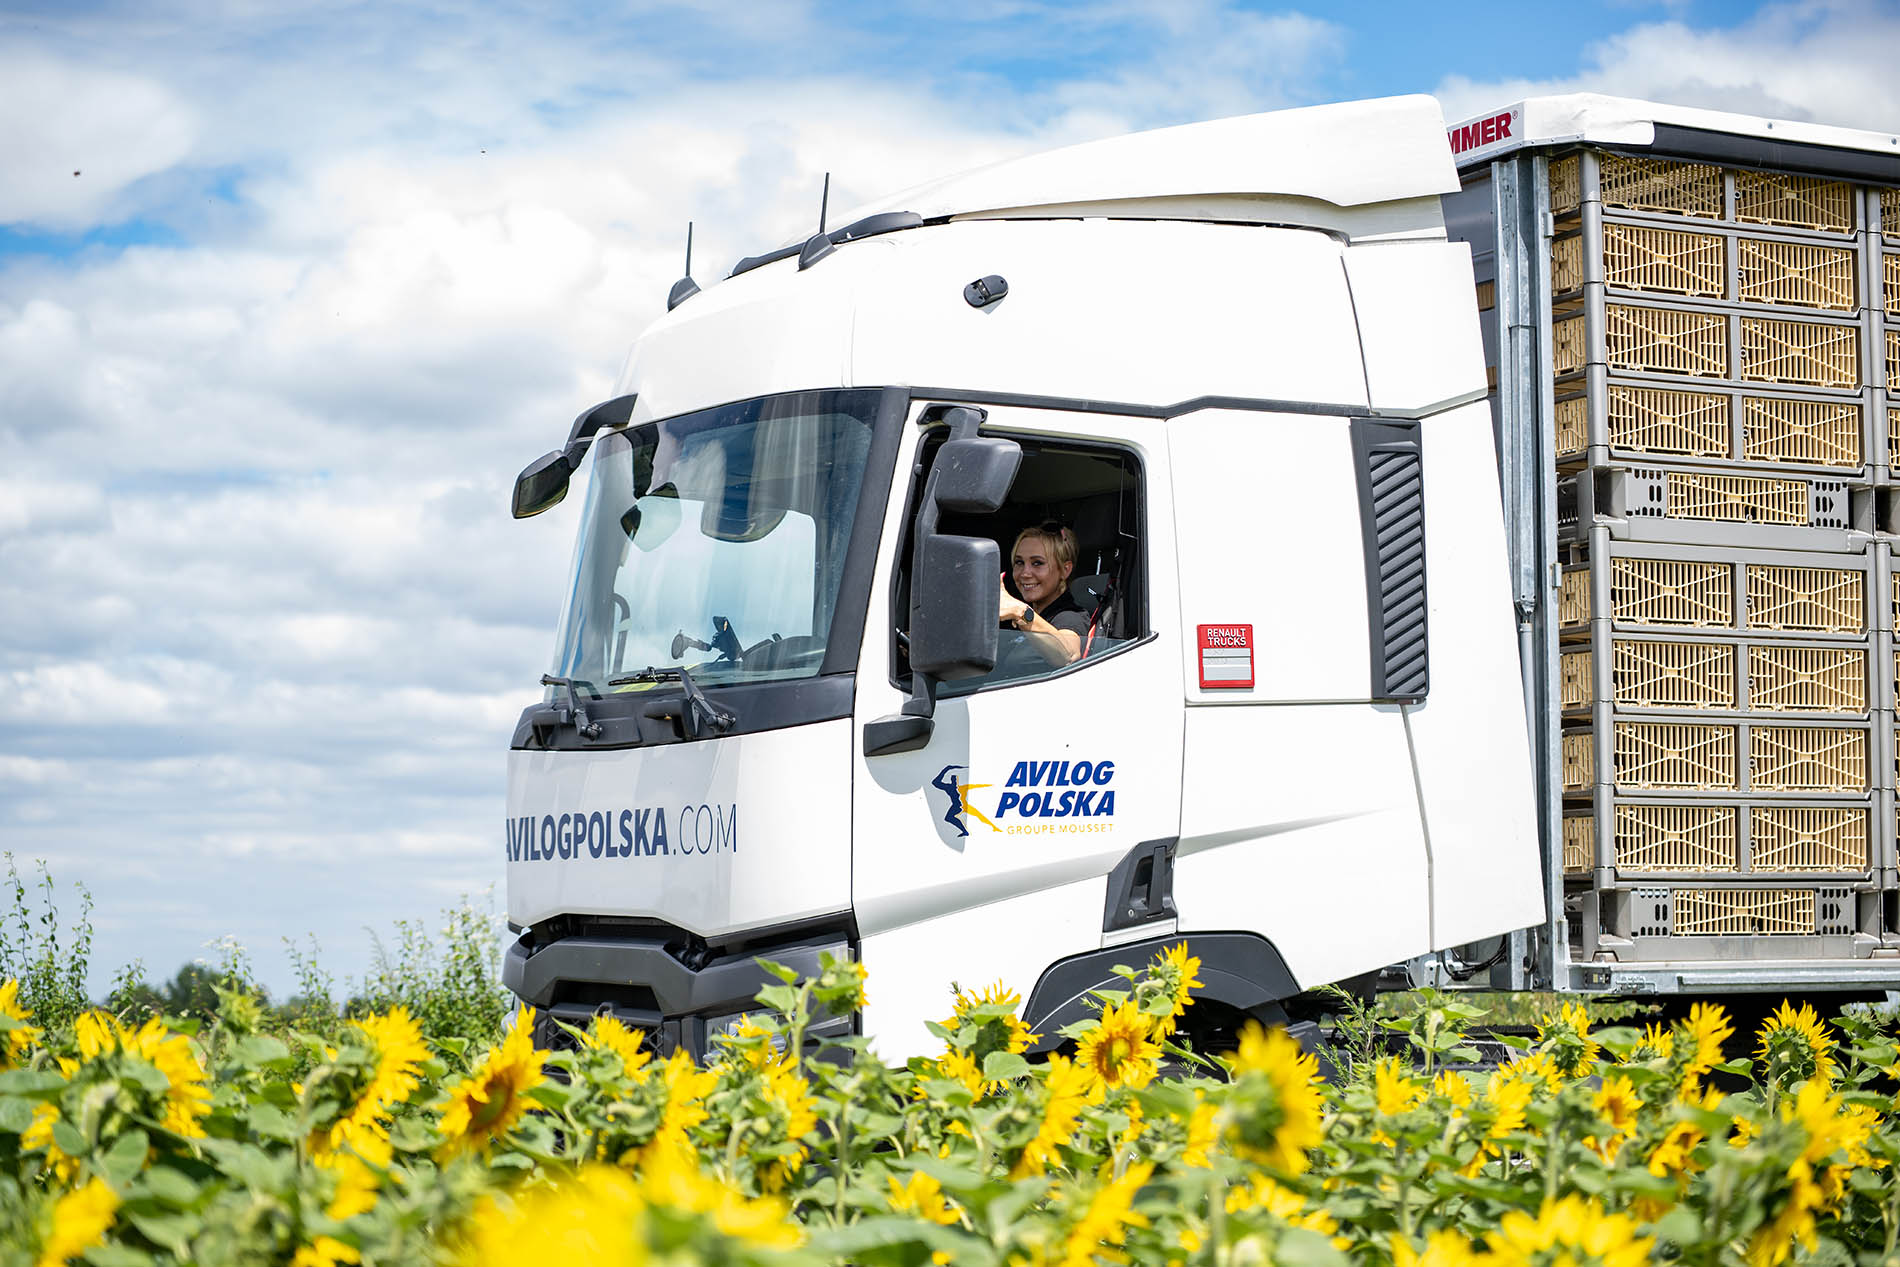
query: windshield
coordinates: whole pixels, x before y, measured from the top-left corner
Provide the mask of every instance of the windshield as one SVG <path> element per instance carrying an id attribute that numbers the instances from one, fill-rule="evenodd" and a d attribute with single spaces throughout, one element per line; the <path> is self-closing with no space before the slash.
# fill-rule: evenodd
<path id="1" fill-rule="evenodd" d="M 702 686 L 813 676 L 824 659 L 873 432 L 878 393 L 834 391 L 773 397 L 711 409 L 604 435 L 597 441 L 572 581 L 552 672 L 607 692 L 648 670 L 687 668 Z"/>

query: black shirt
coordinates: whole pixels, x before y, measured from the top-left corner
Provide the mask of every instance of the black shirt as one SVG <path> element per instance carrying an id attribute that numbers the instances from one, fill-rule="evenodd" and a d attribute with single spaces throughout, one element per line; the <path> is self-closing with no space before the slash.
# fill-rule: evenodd
<path id="1" fill-rule="evenodd" d="M 1036 648 L 1029 645 L 1031 635 L 1012 626 L 1000 632 L 997 664 L 991 679 L 1021 678 L 1047 673 L 1061 666 L 1050 663 Z M 1081 640 L 1086 640 L 1089 626 L 1088 616 L 1066 590 L 1038 614 L 1042 621 L 1058 629 L 1075 633 Z"/>

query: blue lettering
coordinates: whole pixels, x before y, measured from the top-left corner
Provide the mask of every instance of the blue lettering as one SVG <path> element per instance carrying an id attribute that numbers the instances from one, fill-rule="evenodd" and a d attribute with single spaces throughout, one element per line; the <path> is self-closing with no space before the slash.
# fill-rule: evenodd
<path id="1" fill-rule="evenodd" d="M 631 822 L 633 815 L 631 810 L 622 810 L 619 817 L 619 831 L 621 843 L 616 855 L 624 858 L 632 855 L 632 839 Z"/>
<path id="2" fill-rule="evenodd" d="M 634 840 L 635 848 L 643 854 L 650 855 L 654 852 L 648 837 L 648 829 L 651 810 L 639 810 L 634 819 Z"/>
<path id="3" fill-rule="evenodd" d="M 1039 815 L 1043 799 L 1043 794 L 1031 792 L 1023 795 L 1020 811 L 1022 817 L 1033 817 Z"/>
<path id="4" fill-rule="evenodd" d="M 1097 810 L 1097 816 L 1111 816 L 1114 812 L 1115 793 L 1112 789 L 1102 793 L 1102 799 Z"/>
<path id="5" fill-rule="evenodd" d="M 517 828 L 518 820 L 509 818 L 506 822 L 506 860 L 512 862 L 517 860 Z"/>
<path id="6" fill-rule="evenodd" d="M 647 851 L 649 855 L 655 853 L 670 854 L 664 809 L 654 811 L 655 817 L 654 831 L 652 843 Z"/>
<path id="7" fill-rule="evenodd" d="M 1051 792 L 1043 795 L 1042 802 L 1037 811 L 1037 817 L 1053 817 L 1056 800 L 1055 794 Z"/>
<path id="8" fill-rule="evenodd" d="M 1044 786 L 1045 780 L 1049 778 L 1055 765 L 1054 761 L 1033 763 L 1032 777 L 1030 786 Z"/>
<path id="9" fill-rule="evenodd" d="M 588 816 L 586 837 L 587 847 L 591 857 L 600 859 L 608 837 L 604 816 L 597 812 Z"/>
<path id="10" fill-rule="evenodd" d="M 1086 761 L 1076 762 L 1073 768 L 1072 786 L 1086 786 L 1090 781 L 1093 771 L 1092 763 Z"/>
<path id="11" fill-rule="evenodd" d="M 735 802 L 730 806 L 728 818 L 722 823 L 715 810 L 715 824 L 718 829 L 721 848 L 737 853 L 737 806 Z"/>
<path id="12" fill-rule="evenodd" d="M 998 817 L 1005 816 L 1010 809 L 1015 807 L 1021 802 L 1021 794 L 1014 792 L 1007 791 L 999 795 L 996 813 Z"/>
<path id="13" fill-rule="evenodd" d="M 1069 817 L 1073 809 L 1076 795 L 1073 791 L 1064 791 L 1061 795 L 1059 808 L 1056 817 Z"/>
<path id="14" fill-rule="evenodd" d="M 1069 772 L 1069 762 L 1061 762 L 1060 768 L 1052 780 L 1052 786 L 1068 786 Z"/>
<path id="15" fill-rule="evenodd" d="M 1006 787 L 1031 786 L 1028 762 L 1018 762 L 1014 767 L 1010 776 L 1006 783 Z"/>
<path id="16" fill-rule="evenodd" d="M 1114 773 L 1114 763 L 1110 761 L 1101 761 L 1097 766 L 1092 780 L 1097 786 L 1105 785 L 1111 781 Z M 1113 793 L 1108 793 L 1111 803 Z"/>
<path id="17" fill-rule="evenodd" d="M 558 830 L 555 818 L 551 815 L 543 817 L 538 844 L 538 850 L 531 855 L 536 860 L 551 858 L 554 854 L 554 841 Z"/>
<path id="18" fill-rule="evenodd" d="M 1080 817 L 1092 816 L 1094 812 L 1093 804 L 1096 793 L 1092 791 L 1086 791 L 1078 794 L 1075 810 L 1075 816 Z"/>

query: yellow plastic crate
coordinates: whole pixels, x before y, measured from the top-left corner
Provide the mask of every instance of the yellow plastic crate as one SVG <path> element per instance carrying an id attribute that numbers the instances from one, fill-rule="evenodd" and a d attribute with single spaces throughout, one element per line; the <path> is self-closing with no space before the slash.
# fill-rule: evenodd
<path id="1" fill-rule="evenodd" d="M 1850 647 L 1756 646 L 1749 648 L 1749 707 L 1769 711 L 1804 711 L 1846 713 L 1867 712 L 1867 655 L 1864 650 Z"/>
<path id="2" fill-rule="evenodd" d="M 1857 309 L 1854 252 L 1850 249 L 1817 244 L 1738 238 L 1739 297 L 1742 301 L 1850 311 Z"/>
<path id="3" fill-rule="evenodd" d="M 1723 215 L 1723 181 L 1720 167 L 1610 154 L 1602 154 L 1599 159 L 1600 195 L 1605 206 L 1717 219 Z"/>
<path id="4" fill-rule="evenodd" d="M 1699 790 L 1728 790 L 1737 787 L 1737 736 L 1735 727 L 1689 723 L 1621 722 L 1614 724 L 1614 781 L 1618 787 Z"/>
<path id="5" fill-rule="evenodd" d="M 1615 861 L 1618 872 L 1672 873 L 1736 872 L 1739 868 L 1737 810 L 1731 806 L 1621 805 L 1615 807 Z"/>
<path id="6" fill-rule="evenodd" d="M 1742 317 L 1738 377 L 1750 380 L 1849 389 L 1860 387 L 1858 327 L 1768 318 Z"/>
<path id="7" fill-rule="evenodd" d="M 1552 321 L 1554 374 L 1559 377 L 1582 369 L 1585 365 L 1587 353 L 1585 318 L 1581 315 Z"/>
<path id="8" fill-rule="evenodd" d="M 1729 397 L 1720 394 L 1618 385 L 1608 388 L 1608 440 L 1613 447 L 1649 452 L 1718 457 L 1728 456 L 1731 446 Z"/>
<path id="9" fill-rule="evenodd" d="M 1809 519 L 1807 486 L 1803 481 L 1697 472 L 1667 472 L 1667 517 L 1750 523 L 1805 525 Z"/>
<path id="10" fill-rule="evenodd" d="M 1888 431 L 1888 451 L 1890 467 L 1900 467 L 1900 407 L 1889 406 L 1887 411 Z M 1889 383 L 1897 381 L 1890 366 Z"/>
<path id="11" fill-rule="evenodd" d="M 1611 616 L 1614 621 L 1634 624 L 1726 627 L 1734 624 L 1732 575 L 1728 565 L 1711 562 L 1615 558 L 1611 567 Z"/>
<path id="12" fill-rule="evenodd" d="M 1475 291 L 1477 306 L 1480 311 L 1487 311 L 1493 309 L 1496 304 L 1496 281 L 1482 281 L 1475 284 Z"/>
<path id="13" fill-rule="evenodd" d="M 1595 784 L 1594 734 L 1590 730 L 1564 732 L 1561 739 L 1561 755 L 1563 786 L 1566 792 L 1588 791 Z"/>
<path id="14" fill-rule="evenodd" d="M 1616 369 L 1701 376 L 1727 377 L 1729 364 L 1726 317 L 1712 313 L 1606 304 L 1604 308 L 1606 353 L 1610 367 Z"/>
<path id="15" fill-rule="evenodd" d="M 1725 240 L 1718 236 L 1652 227 L 1610 223 L 1604 225 L 1605 283 L 1618 288 L 1660 292 L 1693 297 L 1724 297 L 1726 289 Z M 1581 253 L 1578 249 L 1578 281 L 1581 285 Z"/>
<path id="16" fill-rule="evenodd" d="M 1900 329 L 1888 329 L 1885 334 L 1885 348 L 1886 374 L 1889 394 L 1900 392 Z"/>
<path id="17" fill-rule="evenodd" d="M 1556 453 L 1560 456 L 1583 452 L 1587 447 L 1587 399 L 1583 396 L 1573 396 L 1555 402 L 1555 441 Z"/>
<path id="18" fill-rule="evenodd" d="M 1579 233 L 1568 236 L 1553 239 L 1551 250 L 1551 282 L 1553 294 L 1561 294 L 1581 289 L 1585 281 L 1582 246 L 1584 241 Z"/>
<path id="19" fill-rule="evenodd" d="M 1815 931 L 1815 893 L 1811 890 L 1769 890 L 1677 889 L 1672 891 L 1672 932 L 1678 936 L 1721 935 L 1812 935 Z"/>
<path id="20" fill-rule="evenodd" d="M 1751 813 L 1751 868 L 1756 872 L 1863 872 L 1870 866 L 1868 811 L 1853 808 L 1757 807 Z"/>
<path id="21" fill-rule="evenodd" d="M 1854 229 L 1853 188 L 1846 183 L 1781 173 L 1739 171 L 1736 175 L 1736 220 L 1840 233 L 1850 232 Z"/>
<path id="22" fill-rule="evenodd" d="M 1612 676 L 1615 703 L 1630 708 L 1733 709 L 1736 705 L 1736 655 L 1731 645 L 1687 642 L 1658 642 L 1617 639 L 1612 642 Z"/>
<path id="23" fill-rule="evenodd" d="M 1565 816 L 1563 820 L 1562 833 L 1562 869 L 1567 874 L 1586 874 L 1594 868 L 1594 819 L 1591 814 Z"/>
<path id="24" fill-rule="evenodd" d="M 1580 207 L 1580 196 L 1581 190 L 1579 157 L 1573 154 L 1551 162 L 1548 169 L 1549 193 L 1551 210 L 1554 216 L 1560 216 L 1577 211 Z"/>
<path id="25" fill-rule="evenodd" d="M 1882 233 L 1891 240 L 1900 241 L 1900 189 L 1889 188 L 1881 190 L 1880 199 Z"/>
<path id="26" fill-rule="evenodd" d="M 1743 399 L 1743 429 L 1744 457 L 1751 460 L 1857 467 L 1861 462 L 1861 415 L 1859 403 L 1811 401 L 1773 397 L 1748 397 Z"/>
<path id="27" fill-rule="evenodd" d="M 1883 257 L 1884 285 L 1883 289 L 1885 309 L 1891 313 L 1900 314 L 1900 253 L 1888 252 Z"/>
<path id="28" fill-rule="evenodd" d="M 1866 630 L 1866 601 L 1864 574 L 1857 570 L 1749 564 L 1745 570 L 1745 587 L 1748 605 L 1748 627 L 1755 628 L 1819 632 L 1860 633 Z"/>
<path id="29" fill-rule="evenodd" d="M 1591 619 L 1591 597 L 1589 568 L 1568 569 L 1561 576 L 1559 602 L 1559 622 L 1561 627 L 1585 626 Z"/>
<path id="30" fill-rule="evenodd" d="M 1562 707 L 1568 709 L 1588 706 L 1591 702 L 1591 652 L 1587 649 L 1560 654 L 1560 682 Z"/>
<path id="31" fill-rule="evenodd" d="M 1757 727 L 1752 730 L 1751 765 L 1752 786 L 1758 790 L 1865 792 L 1868 788 L 1867 735 L 1862 730 L 1821 727 Z"/>

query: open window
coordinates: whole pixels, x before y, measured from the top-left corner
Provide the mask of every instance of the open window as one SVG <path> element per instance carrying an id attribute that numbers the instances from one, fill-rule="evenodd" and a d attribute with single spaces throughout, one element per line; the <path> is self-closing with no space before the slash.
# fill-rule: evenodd
<path id="1" fill-rule="evenodd" d="M 1018 539 L 1025 529 L 1067 528 L 1074 537 L 1074 558 L 1067 577 L 1066 595 L 1051 605 L 1074 608 L 1059 625 L 1078 630 L 1076 658 L 1054 662 L 1028 645 L 1034 636 L 1007 624 L 1000 628 L 997 665 L 988 675 L 940 683 L 939 697 L 949 697 L 1080 670 L 1147 635 L 1142 473 L 1137 455 L 1118 447 L 1012 434 L 1023 450 L 1022 464 L 1006 505 L 994 515 L 944 515 L 938 527 L 943 531 L 995 540 L 1006 571 L 1012 573 Z M 899 567 L 891 607 L 896 633 L 892 683 L 902 686 L 911 680 L 906 645 L 909 604 L 909 540 L 898 551 Z M 921 497 L 925 478 L 947 433 L 941 427 L 925 438 L 908 502 L 914 510 Z M 1025 597 L 1012 574 L 1007 591 L 1015 600 Z M 1027 550 L 1047 540 L 1042 532 L 1025 543 Z"/>

